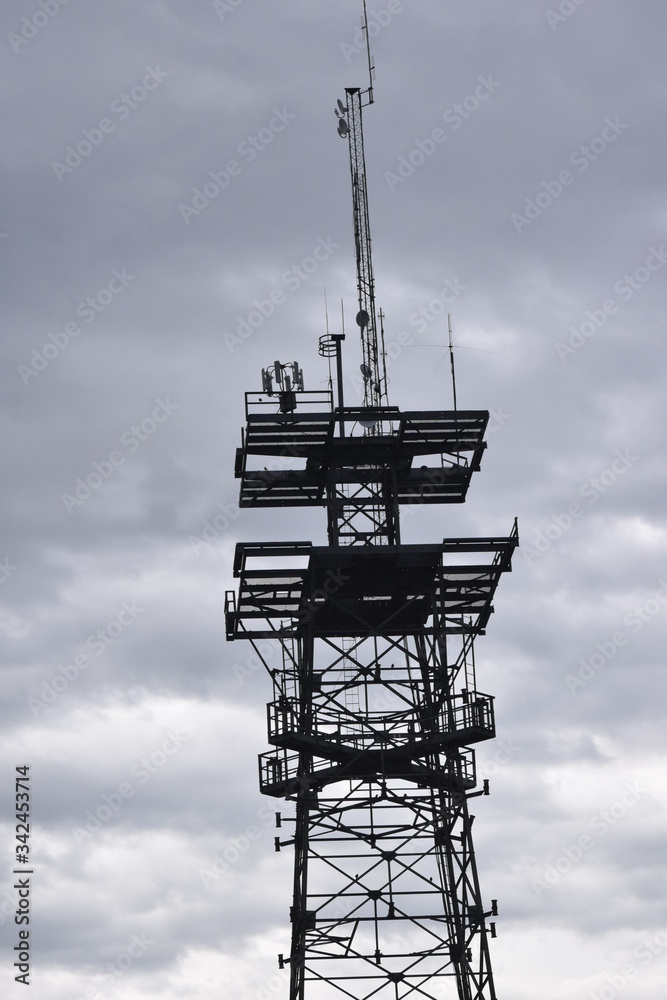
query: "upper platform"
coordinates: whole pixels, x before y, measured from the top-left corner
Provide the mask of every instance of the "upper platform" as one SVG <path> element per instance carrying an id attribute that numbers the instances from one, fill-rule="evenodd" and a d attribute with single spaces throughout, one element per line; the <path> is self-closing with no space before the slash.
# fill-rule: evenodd
<path id="1" fill-rule="evenodd" d="M 489 416 L 488 411 L 467 410 L 429 411 L 401 411 L 395 407 L 346 407 L 334 410 L 331 392 L 294 393 L 297 404 L 293 412 L 280 412 L 277 399 L 262 393 L 246 393 L 246 425 L 236 457 L 235 474 L 241 481 L 239 507 L 325 506 L 327 485 L 381 481 L 389 469 L 395 476 L 395 495 L 398 503 L 463 503 L 473 471 L 478 470 L 486 444 L 483 439 Z M 433 465 L 422 463 L 429 455 L 436 459 Z"/>

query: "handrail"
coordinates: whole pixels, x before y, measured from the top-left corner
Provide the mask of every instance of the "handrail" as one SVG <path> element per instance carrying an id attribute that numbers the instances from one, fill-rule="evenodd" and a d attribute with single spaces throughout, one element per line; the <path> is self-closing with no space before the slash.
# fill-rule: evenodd
<path id="1" fill-rule="evenodd" d="M 365 714 L 362 719 L 345 712 L 325 709 L 316 714 L 312 727 L 305 732 L 298 721 L 299 707 L 295 699 L 282 698 L 267 705 L 268 734 L 270 740 L 283 738 L 290 734 L 317 739 L 340 746 L 360 750 L 367 749 L 374 744 L 384 745 L 398 739 L 406 745 L 425 743 L 436 736 L 456 735 L 467 730 L 482 730 L 491 733 L 495 731 L 495 726 L 492 696 L 476 692 L 457 704 L 441 712 L 432 720 L 434 724 L 432 729 L 425 729 L 418 725 L 415 711 L 391 715 Z M 357 732 L 349 732 L 351 726 L 357 727 Z"/>

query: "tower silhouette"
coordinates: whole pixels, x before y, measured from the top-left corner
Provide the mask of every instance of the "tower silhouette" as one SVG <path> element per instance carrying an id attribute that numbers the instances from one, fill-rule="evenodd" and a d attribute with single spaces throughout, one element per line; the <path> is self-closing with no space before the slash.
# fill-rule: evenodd
<path id="1" fill-rule="evenodd" d="M 273 679 L 273 699 L 267 708 L 270 751 L 259 756 L 260 791 L 288 803 L 289 815 L 276 811 L 276 850 L 294 847 L 294 871 L 290 948 L 278 960 L 290 973 L 289 1000 L 402 1000 L 406 998 L 496 1000 L 487 939 L 495 934 L 496 901 L 484 905 L 477 875 L 469 801 L 488 792 L 488 783 L 477 789 L 474 744 L 495 737 L 493 698 L 477 689 L 473 641 L 485 631 L 500 575 L 509 569 L 518 538 L 516 521 L 507 537 L 447 538 L 432 544 L 402 544 L 399 509 L 465 501 L 472 474 L 480 467 L 489 412 L 474 410 L 403 411 L 388 404 L 382 314 L 376 315 L 361 108 L 373 102 L 371 53 L 369 89 L 348 88 L 337 109 L 339 134 L 349 141 L 354 217 L 363 403 L 345 406 L 342 381 L 342 334 L 320 337 L 319 353 L 336 360 L 338 391 L 306 392 L 299 364 L 277 362 L 263 373 L 263 391 L 246 393 L 246 424 L 236 458 L 241 508 L 324 506 L 327 512 L 328 545 L 291 541 L 238 543 L 233 566 L 239 592 L 227 591 L 225 607 L 228 640 L 249 640 Z M 276 639 L 281 649 L 280 667 L 270 666 L 259 642 Z"/>

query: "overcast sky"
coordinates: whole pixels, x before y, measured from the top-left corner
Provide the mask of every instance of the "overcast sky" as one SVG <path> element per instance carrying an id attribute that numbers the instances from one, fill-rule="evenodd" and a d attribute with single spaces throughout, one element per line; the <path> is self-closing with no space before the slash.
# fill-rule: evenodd
<path id="1" fill-rule="evenodd" d="M 104 0 L 5 0 L 1 9 L 4 205 L 0 222 L 3 288 L 3 530 L 0 553 L 2 883 L 0 897 L 3 995 L 24 996 L 14 979 L 14 768 L 29 764 L 32 795 L 32 996 L 38 1000 L 201 1000 L 286 998 L 275 954 L 288 951 L 292 853 L 273 853 L 272 802 L 258 793 L 256 755 L 267 748 L 264 717 L 271 684 L 242 643 L 225 644 L 223 605 L 237 540 L 326 540 L 324 511 L 238 512 L 234 460 L 244 416 L 243 391 L 259 389 L 262 366 L 298 359 L 309 389 L 325 388 L 328 373 L 316 342 L 325 331 L 324 288 L 332 333 L 340 330 L 340 299 L 344 299 L 346 401 L 358 402 L 355 282 L 347 145 L 336 135 L 334 105 L 346 86 L 367 85 L 358 0 Z M 522 542 L 476 654 L 480 688 L 496 696 L 497 741 L 479 749 L 480 772 L 491 779 L 491 796 L 476 802 L 475 836 L 484 896 L 500 900 L 492 955 L 498 995 L 506 1000 L 664 1000 L 667 959 L 665 744 L 667 582 L 665 497 L 667 202 L 665 191 L 666 5 L 662 0 L 513 1 L 370 0 L 377 101 L 364 118 L 377 299 L 386 316 L 391 404 L 407 409 L 451 406 L 445 313 L 453 313 L 459 406 L 490 409 L 489 447 L 464 506 L 404 518 L 403 541 L 439 541 L 443 536 L 507 534 L 517 514 Z"/>

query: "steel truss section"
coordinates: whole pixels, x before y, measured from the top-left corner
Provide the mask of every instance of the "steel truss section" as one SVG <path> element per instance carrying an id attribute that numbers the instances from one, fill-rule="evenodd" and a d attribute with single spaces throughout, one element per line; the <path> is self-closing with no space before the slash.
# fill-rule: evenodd
<path id="1" fill-rule="evenodd" d="M 398 504 L 392 503 L 391 498 L 397 496 L 396 470 L 390 466 L 377 465 L 351 470 L 344 467 L 332 468 L 329 473 L 327 488 L 328 500 L 328 534 L 331 545 L 397 545 L 400 541 Z"/>
<path id="2" fill-rule="evenodd" d="M 276 849 L 295 846 L 291 949 L 280 961 L 290 967 L 290 1000 L 325 1000 L 346 995 L 356 1000 L 457 997 L 461 1000 L 495 1000 L 489 959 L 487 918 L 496 912 L 495 902 L 485 909 L 479 888 L 467 801 L 476 792 L 475 757 L 471 744 L 495 737 L 493 699 L 477 689 L 473 642 L 490 617 L 492 595 L 518 541 L 515 527 L 508 538 L 447 540 L 437 546 L 399 546 L 374 550 L 311 546 L 307 543 L 264 543 L 238 546 L 234 572 L 241 578 L 240 599 L 228 594 L 229 637 L 275 637 L 281 642 L 282 668 L 272 670 L 274 693 L 267 710 L 268 737 L 273 750 L 259 757 L 261 792 L 294 803 L 296 816 L 280 818 L 281 827 L 294 823 L 293 838 L 276 838 Z M 247 563 L 287 556 L 303 558 L 304 571 L 260 570 L 259 584 Z M 327 592 L 323 585 L 334 566 L 339 572 L 335 587 Z M 470 554 L 487 556 L 486 564 L 463 562 Z M 411 615 L 412 631 L 396 631 Z M 398 592 L 402 607 L 392 606 Z M 421 608 L 415 619 L 410 604 Z"/>
<path id="3" fill-rule="evenodd" d="M 471 836 L 471 819 L 464 794 L 424 788 L 394 779 L 340 783 L 319 794 L 304 788 L 297 792 L 293 839 L 277 839 L 276 848 L 295 844 L 295 893 L 291 911 L 292 945 L 289 957 L 279 956 L 280 964 L 290 966 L 290 999 L 322 1000 L 344 997 L 387 1000 L 457 996 L 466 1000 L 495 1000 L 489 956 L 486 919 L 496 913 L 495 900 L 487 911 L 483 909 Z"/>
<path id="4" fill-rule="evenodd" d="M 442 644 L 437 637 L 403 636 L 392 639 L 376 636 L 314 639 L 311 633 L 298 642 L 283 640 L 283 670 L 274 672 L 274 700 L 268 707 L 269 742 L 277 749 L 261 757 L 261 791 L 296 802 L 293 840 L 276 840 L 278 848 L 294 843 L 296 856 L 290 957 L 291 1000 L 317 1000 L 340 996 L 363 998 L 442 997 L 441 987 L 448 979 L 462 997 L 493 999 L 485 918 L 496 910 L 485 911 L 480 896 L 466 800 L 475 783 L 474 751 L 464 744 L 494 737 L 493 699 L 477 692 L 471 632 L 457 635 L 458 656 L 449 668 L 442 660 Z"/>

